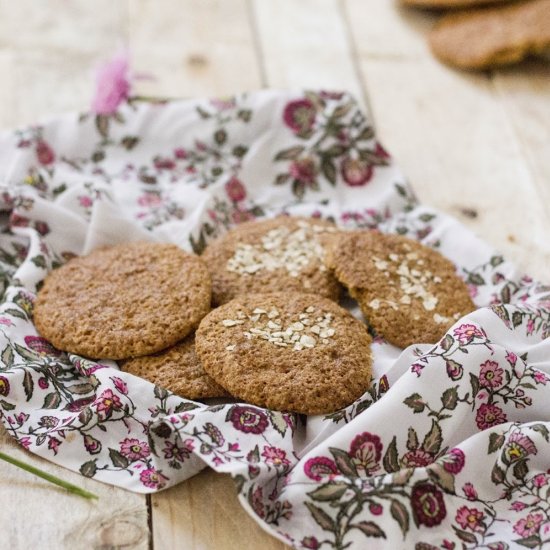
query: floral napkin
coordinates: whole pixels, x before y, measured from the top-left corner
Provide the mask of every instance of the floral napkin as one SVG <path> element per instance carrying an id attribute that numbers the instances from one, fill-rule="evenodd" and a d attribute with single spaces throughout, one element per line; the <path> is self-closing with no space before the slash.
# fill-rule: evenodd
<path id="1" fill-rule="evenodd" d="M 267 531 L 296 548 L 504 548 L 550 546 L 550 289 L 517 274 L 513 266 L 453 219 L 418 204 L 392 159 L 377 142 L 369 121 L 349 96 L 342 93 L 265 91 L 226 99 L 159 102 L 129 101 L 113 115 L 71 115 L 0 136 L 1 224 L 0 271 L 3 296 L 0 308 L 0 417 L 9 433 L 32 452 L 89 477 L 142 493 L 159 491 L 192 476 L 206 466 L 233 475 L 242 505 Z M 114 361 L 97 361 L 59 351 L 38 335 L 32 323 L 33 299 L 48 271 L 76 254 L 86 253 L 98 246 L 134 240 L 168 241 L 199 254 L 208 242 L 235 223 L 285 212 L 333 219 L 340 226 L 370 228 L 407 235 L 437 249 L 456 263 L 479 309 L 459 320 L 435 346 L 422 343 L 401 351 L 377 337 L 373 345 L 375 380 L 369 392 L 345 409 L 326 416 L 304 417 L 233 402 L 196 403 L 120 371 Z"/>

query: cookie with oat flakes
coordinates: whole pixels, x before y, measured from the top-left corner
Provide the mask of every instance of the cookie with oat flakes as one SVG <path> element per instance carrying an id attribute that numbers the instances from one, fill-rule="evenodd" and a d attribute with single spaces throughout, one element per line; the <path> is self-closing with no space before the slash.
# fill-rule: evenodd
<path id="1" fill-rule="evenodd" d="M 328 414 L 349 405 L 367 391 L 371 382 L 371 338 L 365 325 L 331 300 L 310 294 L 280 292 L 240 296 L 214 310 L 203 319 L 196 334 L 196 349 L 205 370 L 232 395 L 253 404 L 277 410 L 308 414 Z"/>
<path id="2" fill-rule="evenodd" d="M 227 392 L 212 379 L 204 370 L 195 351 L 195 337 L 193 333 L 174 346 L 155 354 L 130 359 L 120 362 L 121 370 L 145 379 L 182 397 L 189 399 L 201 399 L 227 396 Z"/>
<path id="3" fill-rule="evenodd" d="M 211 291 L 210 277 L 202 260 L 172 244 L 134 242 L 96 250 L 86 256 L 76 257 L 48 275 L 35 303 L 34 322 L 39 333 L 59 349 L 93 358 L 122 359 L 154 353 L 175 344 L 193 331 L 210 309 Z"/>
<path id="4" fill-rule="evenodd" d="M 442 62 L 464 69 L 484 69 L 518 62 L 530 55 L 544 54 L 550 46 L 550 0 L 531 0 L 523 2 L 517 2 L 510 5 L 486 8 L 477 10 L 465 10 L 444 16 L 429 33 L 429 42 L 433 52 Z"/>
<path id="5" fill-rule="evenodd" d="M 374 231 L 354 231 L 346 233 L 341 232 L 332 241 L 326 257 L 326 263 L 358 302 L 368 322 L 376 332 L 393 344 L 403 348 L 416 343 L 436 343 L 457 319 L 475 309 L 466 284 L 456 273 L 455 265 L 438 252 L 404 236 L 384 234 Z"/>
<path id="6" fill-rule="evenodd" d="M 313 293 L 337 300 L 340 293 L 340 285 L 323 264 L 324 249 L 323 237 L 336 231 L 336 227 L 330 222 L 318 219 L 281 216 L 273 219 L 242 223 L 207 246 L 201 257 L 205 262 L 212 276 L 212 297 L 214 305 L 219 305 L 227 302 L 237 296 L 251 293 L 280 291 Z"/>

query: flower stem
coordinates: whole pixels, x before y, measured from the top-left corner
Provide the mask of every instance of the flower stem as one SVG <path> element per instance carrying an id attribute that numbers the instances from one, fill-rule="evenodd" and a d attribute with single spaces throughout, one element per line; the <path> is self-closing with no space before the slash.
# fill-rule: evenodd
<path id="1" fill-rule="evenodd" d="M 12 464 L 45 480 L 61 487 L 72 493 L 87 499 L 98 499 L 98 496 L 81 488 L 56 477 L 45 472 L 30 465 L 20 461 L 1 452 L 0 453 L 0 459 Z"/>

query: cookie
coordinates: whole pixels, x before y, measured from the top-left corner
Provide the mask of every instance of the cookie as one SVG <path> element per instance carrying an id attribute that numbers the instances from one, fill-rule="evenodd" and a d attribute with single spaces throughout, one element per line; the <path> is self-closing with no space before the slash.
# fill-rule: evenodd
<path id="1" fill-rule="evenodd" d="M 212 297 L 214 305 L 219 305 L 227 302 L 237 296 L 252 293 L 282 291 L 310 292 L 336 300 L 340 293 L 340 285 L 323 264 L 324 249 L 322 241 L 322 236 L 337 230 L 332 223 L 323 220 L 291 217 L 279 217 L 274 219 L 243 223 L 209 245 L 201 257 L 205 262 L 212 276 Z"/>
<path id="2" fill-rule="evenodd" d="M 371 380 L 371 339 L 366 326 L 333 301 L 311 294 L 280 292 L 241 296 L 214 310 L 203 319 L 196 334 L 196 349 L 205 370 L 233 396 L 256 405 L 277 410 L 308 414 L 326 414 L 347 406 L 367 391 Z"/>
<path id="3" fill-rule="evenodd" d="M 204 371 L 195 351 L 195 334 L 189 336 L 174 346 L 153 355 L 143 356 L 120 362 L 121 370 L 145 379 L 182 397 L 189 399 L 201 399 L 226 396 L 228 394 Z"/>
<path id="4" fill-rule="evenodd" d="M 510 3 L 510 0 L 401 0 L 402 4 L 407 6 L 434 9 L 441 9 L 470 8 L 490 5 Z"/>
<path id="5" fill-rule="evenodd" d="M 436 343 L 456 320 L 475 309 L 466 284 L 456 273 L 455 265 L 436 251 L 400 235 L 387 235 L 372 231 L 355 231 L 339 234 L 328 251 L 326 258 L 327 264 L 358 302 L 370 326 L 390 343 L 403 348 L 415 343 Z"/>
<path id="6" fill-rule="evenodd" d="M 500 6 L 477 10 L 471 10 L 450 14 L 442 18 L 429 34 L 429 40 L 432 51 L 442 62 L 464 69 L 481 69 L 518 62 L 529 55 L 543 53 L 550 45 L 550 0 L 531 0 L 526 2 L 515 3 L 509 6 Z"/>
<path id="7" fill-rule="evenodd" d="M 121 359 L 151 354 L 173 345 L 193 331 L 210 308 L 211 286 L 208 272 L 200 258 L 185 252 L 175 245 L 143 242 L 136 242 L 96 250 L 86 256 L 74 258 L 48 275 L 36 299 L 34 313 L 34 322 L 40 334 L 62 350 L 94 358 Z"/>

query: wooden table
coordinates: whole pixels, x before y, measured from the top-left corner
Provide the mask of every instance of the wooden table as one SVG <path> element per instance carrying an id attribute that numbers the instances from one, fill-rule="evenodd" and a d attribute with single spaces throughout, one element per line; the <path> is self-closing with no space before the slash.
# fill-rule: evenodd
<path id="1" fill-rule="evenodd" d="M 517 67 L 491 73 L 463 74 L 444 67 L 431 57 L 423 36 L 434 20 L 432 15 L 400 9 L 392 0 L 71 0 L 0 0 L 0 127 L 6 128 L 33 122 L 45 115 L 76 109 L 83 110 L 91 103 L 93 67 L 123 44 L 128 44 L 136 71 L 153 74 L 155 79 L 136 82 L 136 93 L 172 97 L 222 95 L 265 87 L 349 89 L 370 109 L 382 142 L 395 156 L 423 202 L 456 216 L 537 278 L 550 280 L 550 101 L 550 63 L 536 60 Z M 57 489 L 9 465 L 0 462 L 0 549 L 146 549 L 282 549 L 286 546 L 266 535 L 240 507 L 230 478 L 206 471 L 173 489 L 148 498 L 91 481 L 23 452 L 0 430 L 0 449 L 96 492 L 101 500 L 92 504 Z"/>

